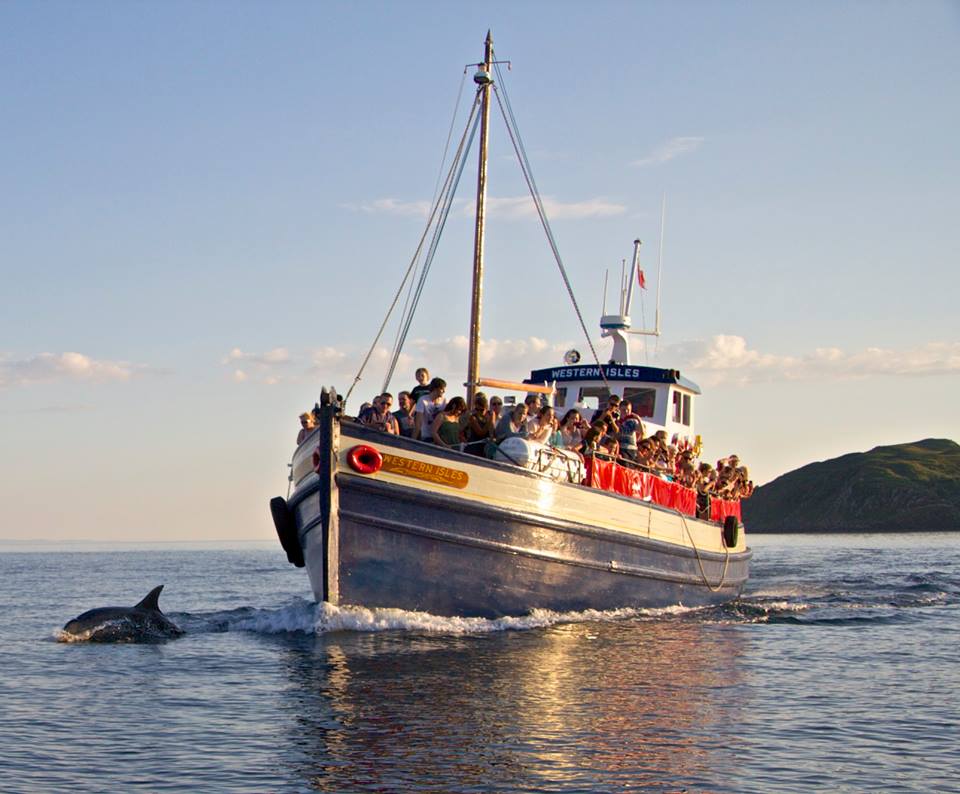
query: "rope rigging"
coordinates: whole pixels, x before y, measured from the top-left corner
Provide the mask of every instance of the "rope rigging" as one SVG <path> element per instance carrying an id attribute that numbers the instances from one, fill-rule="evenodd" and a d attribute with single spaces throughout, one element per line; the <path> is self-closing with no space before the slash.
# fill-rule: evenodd
<path id="1" fill-rule="evenodd" d="M 476 111 L 479 104 L 479 94 L 469 118 L 462 138 L 439 200 L 442 204 L 438 218 L 434 227 L 431 241 L 408 311 L 402 316 L 395 346 L 391 356 L 391 360 L 384 380 L 383 391 L 387 391 L 407 337 L 418 305 L 443 231 L 476 133 L 480 118 Z"/>
<path id="2" fill-rule="evenodd" d="M 445 200 L 454 176 L 458 172 L 457 165 L 459 160 L 465 160 L 466 156 L 464 149 L 471 128 L 476 126 L 474 122 L 479 104 L 479 96 L 474 102 L 467 123 L 441 194 L 433 204 L 427 223 L 413 256 L 395 295 L 378 330 L 344 399 L 345 405 L 361 378 L 363 373 L 407 284 L 420 258 L 424 245 L 442 205 L 449 207 L 449 202 Z M 395 359 L 399 357 L 399 351 L 404 341 L 398 340 L 399 344 L 395 349 Z M 410 310 L 411 317 L 415 309 L 415 302 Z M 464 169 L 460 162 L 459 173 Z"/>
<path id="3" fill-rule="evenodd" d="M 577 317 L 607 392 L 612 391 L 577 302 L 544 208 L 540 194 L 535 182 L 525 148 L 520 137 L 515 117 L 505 87 L 502 102 L 499 87 L 502 77 L 499 66 L 494 64 L 498 79 L 493 86 L 495 95 L 503 117 L 507 131 L 519 161 L 523 175 L 529 189 L 546 236 Z"/>
<path id="4" fill-rule="evenodd" d="M 398 289 L 345 397 L 346 402 L 359 382 L 405 289 L 407 293 L 382 390 L 387 392 L 407 337 L 456 194 L 480 120 L 478 111 L 481 106 L 482 88 L 477 88 L 466 124 L 442 187 L 435 196 L 426 226 Z M 492 87 L 512 145 L 546 237 L 577 318 L 608 394 L 611 388 L 578 304 L 543 204 L 505 87 L 499 90 L 502 74 L 498 62 L 493 62 L 497 78 Z M 456 108 L 441 163 L 441 174 L 456 117 Z M 430 240 L 418 277 L 413 277 L 420 262 L 428 236 Z M 457 100 L 459 105 L 463 85 L 462 81 Z"/>
<path id="5" fill-rule="evenodd" d="M 438 171 L 433 195 L 431 199 L 431 207 L 435 204 L 439 196 L 450 146 L 456 122 L 468 70 L 465 67 L 458 89 L 457 95 L 454 104 L 454 108 Z M 404 325 L 402 318 L 398 325 L 391 355 L 392 362 L 384 382 L 383 392 L 387 391 L 395 366 L 394 359 L 399 357 L 403 341 L 401 337 Z M 415 281 L 411 280 L 400 317 L 405 318 L 409 310 L 411 299 L 413 294 Z"/>

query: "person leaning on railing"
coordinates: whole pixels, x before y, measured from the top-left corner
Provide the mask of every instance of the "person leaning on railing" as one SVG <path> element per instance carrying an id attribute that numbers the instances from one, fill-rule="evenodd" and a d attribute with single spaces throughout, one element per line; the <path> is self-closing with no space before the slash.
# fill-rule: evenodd
<path id="1" fill-rule="evenodd" d="M 369 408 L 363 410 L 358 418 L 359 422 L 382 432 L 399 435 L 399 426 L 397 420 L 390 411 L 393 399 L 391 393 L 385 393 L 375 397 Z"/>
<path id="2" fill-rule="evenodd" d="M 552 407 L 548 406 L 543 406 L 539 410 L 535 418 L 527 423 L 527 436 L 530 441 L 541 443 L 546 443 L 549 439 L 554 429 L 554 412 Z"/>
<path id="3" fill-rule="evenodd" d="M 527 405 L 522 403 L 515 406 L 511 412 L 505 413 L 500 419 L 495 429 L 495 439 L 498 444 L 506 438 L 516 436 L 526 437 L 527 430 L 526 427 Z"/>
<path id="4" fill-rule="evenodd" d="M 583 441 L 583 433 L 587 426 L 581 415 L 577 409 L 570 409 L 564 415 L 559 425 L 559 429 L 561 436 L 561 445 L 567 449 L 579 449 Z"/>

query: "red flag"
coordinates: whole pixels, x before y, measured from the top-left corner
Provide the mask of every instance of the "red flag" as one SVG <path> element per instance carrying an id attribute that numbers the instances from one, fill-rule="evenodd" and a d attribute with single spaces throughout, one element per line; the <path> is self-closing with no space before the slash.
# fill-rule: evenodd
<path id="1" fill-rule="evenodd" d="M 644 273 L 642 269 L 638 269 L 638 284 L 641 289 L 646 289 L 646 284 L 645 277 Z"/>

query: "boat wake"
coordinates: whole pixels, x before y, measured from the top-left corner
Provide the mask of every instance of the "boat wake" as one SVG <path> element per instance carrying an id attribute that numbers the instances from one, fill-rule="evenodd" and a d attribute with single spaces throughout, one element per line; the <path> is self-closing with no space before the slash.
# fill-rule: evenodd
<path id="1" fill-rule="evenodd" d="M 538 629 L 565 623 L 604 622 L 627 620 L 657 620 L 695 612 L 692 608 L 673 606 L 660 609 L 625 608 L 604 611 L 594 610 L 561 613 L 536 608 L 524 616 L 510 616 L 491 619 L 476 617 L 450 617 L 392 608 L 368 608 L 356 606 L 336 606 L 325 602 L 321 604 L 297 599 L 277 609 L 260 609 L 247 607 L 216 613 L 181 613 L 174 615 L 187 633 L 213 633 L 233 631 L 244 631 L 262 634 L 308 634 L 323 635 L 339 632 L 371 632 L 404 631 L 413 633 L 443 635 L 476 635 L 507 631 L 520 631 Z"/>
<path id="2" fill-rule="evenodd" d="M 781 616 L 806 609 L 808 605 L 780 600 L 743 600 L 717 607 L 687 607 L 680 605 L 658 608 L 627 608 L 565 612 L 535 609 L 526 615 L 494 618 L 437 616 L 429 613 L 391 608 L 371 608 L 322 604 L 297 599 L 276 609 L 243 608 L 213 613 L 182 613 L 174 615 L 188 634 L 239 631 L 269 635 L 296 634 L 321 636 L 341 632 L 369 633 L 388 632 L 457 636 L 490 634 L 499 632 L 535 630 L 563 624 L 635 621 L 642 622 L 676 620 L 710 623 L 746 623 L 769 622 Z"/>
<path id="3" fill-rule="evenodd" d="M 958 594 L 934 577 L 922 577 L 893 587 L 872 591 L 825 588 L 807 593 L 796 587 L 770 588 L 745 595 L 734 601 L 711 607 L 688 607 L 681 605 L 653 609 L 629 608 L 567 612 L 533 609 L 528 615 L 494 618 L 437 616 L 429 613 L 390 608 L 370 608 L 317 603 L 299 598 L 275 608 L 243 607 L 231 610 L 205 613 L 174 613 L 174 617 L 188 634 L 244 632 L 266 635 L 290 634 L 323 636 L 340 632 L 366 633 L 389 632 L 457 636 L 490 634 L 499 632 L 536 630 L 564 624 L 628 621 L 675 621 L 711 624 L 831 624 L 874 622 L 898 622 L 912 619 L 921 610 L 955 603 Z"/>

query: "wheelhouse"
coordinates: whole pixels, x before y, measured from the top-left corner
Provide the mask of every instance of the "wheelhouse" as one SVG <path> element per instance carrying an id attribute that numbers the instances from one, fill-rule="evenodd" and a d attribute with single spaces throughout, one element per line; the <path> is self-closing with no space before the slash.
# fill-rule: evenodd
<path id="1" fill-rule="evenodd" d="M 534 370 L 524 383 L 534 385 L 551 385 L 555 387 L 554 406 L 560 416 L 567 410 L 575 408 L 589 412 L 604 404 L 611 393 L 629 401 L 646 426 L 648 435 L 660 429 L 666 430 L 668 438 L 686 439 L 693 444 L 695 437 L 695 398 L 702 393 L 697 384 L 682 376 L 678 370 L 625 364 L 608 364 L 599 366 L 593 365 L 570 365 Z"/>

